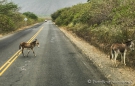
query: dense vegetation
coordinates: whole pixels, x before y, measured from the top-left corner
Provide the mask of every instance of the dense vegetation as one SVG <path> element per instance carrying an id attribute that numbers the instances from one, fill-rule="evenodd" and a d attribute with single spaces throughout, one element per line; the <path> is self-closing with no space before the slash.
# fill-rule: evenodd
<path id="1" fill-rule="evenodd" d="M 3 2 L 0 2 L 0 34 L 6 33 L 16 30 L 21 27 L 24 27 L 26 25 L 26 21 L 25 23 L 24 18 L 28 18 L 27 25 L 29 25 L 34 24 L 34 23 L 43 21 L 43 20 L 39 18 L 34 14 L 30 12 L 27 12 L 23 14 L 19 13 L 19 7 L 15 4 L 13 2 L 9 2 L 9 3 L 3 0 Z M 29 16 L 25 14 L 28 14 L 26 13 L 30 14 Z"/>
<path id="2" fill-rule="evenodd" d="M 79 36 L 83 38 L 91 44 L 97 47 L 98 47 L 106 53 L 110 54 L 110 48 L 111 44 L 117 42 L 121 43 L 126 41 L 129 39 L 135 39 L 135 1 L 133 0 L 88 0 L 88 2 L 87 3 L 75 5 L 71 7 L 61 9 L 52 14 L 51 16 L 53 20 L 57 25 L 61 26 L 65 26 L 67 30 L 70 30 L 75 33 Z M 128 65 L 131 66 L 135 66 L 135 56 L 134 52 L 130 52 L 129 54 L 128 52 Z"/>
<path id="3" fill-rule="evenodd" d="M 26 12 L 22 14 L 25 15 L 27 17 L 32 19 L 37 20 L 38 18 L 34 13 L 30 12 Z"/>

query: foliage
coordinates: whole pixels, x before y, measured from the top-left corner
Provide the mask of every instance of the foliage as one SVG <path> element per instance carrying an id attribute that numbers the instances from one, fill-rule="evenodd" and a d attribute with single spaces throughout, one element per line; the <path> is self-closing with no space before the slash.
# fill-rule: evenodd
<path id="1" fill-rule="evenodd" d="M 79 36 L 83 38 L 87 41 L 94 45 L 102 50 L 107 53 L 110 53 L 109 49 L 111 45 L 111 44 L 116 42 L 121 43 L 126 41 L 129 39 L 135 39 L 135 10 L 135 1 L 133 0 L 92 0 L 88 0 L 88 3 L 80 4 L 73 6 L 69 8 L 64 8 L 52 14 L 52 18 L 55 23 L 60 26 L 66 26 L 68 30 L 71 30 Z M 128 54 L 129 58 L 131 56 L 130 53 Z M 135 58 L 135 56 L 132 52 L 132 57 L 134 56 Z M 134 66 L 135 64 L 135 59 L 134 61 Z"/>
<path id="2" fill-rule="evenodd" d="M 90 2 L 90 0 L 87 0 L 87 2 Z"/>
<path id="3" fill-rule="evenodd" d="M 11 18 L 5 15 L 0 15 L 0 21 L 3 21 L 1 22 L 0 23 L 0 30 L 6 32 L 4 31 L 9 31 L 14 29 L 14 27 L 15 27 Z"/>
<path id="4" fill-rule="evenodd" d="M 40 18 L 38 20 L 38 18 L 35 14 L 28 12 L 26 12 L 26 14 L 28 13 L 29 15 L 22 15 L 22 14 L 17 11 L 19 11 L 19 7 L 15 4 L 12 2 L 7 3 L 6 0 L 5 1 L 3 0 L 3 2 L 0 2 L 0 34 L 6 33 L 9 32 L 16 30 L 21 27 L 23 27 L 27 24 L 26 23 L 24 20 L 25 17 L 29 17 L 27 25 L 29 25 L 33 24 L 37 22 L 43 22 L 44 20 Z"/>
<path id="5" fill-rule="evenodd" d="M 18 6 L 15 4 L 11 2 L 10 3 L 4 4 L 0 4 L 0 14 L 9 15 L 13 14 L 14 11 L 15 13 L 18 9 Z"/>
<path id="6" fill-rule="evenodd" d="M 37 20 L 38 18 L 34 13 L 30 12 L 26 12 L 22 14 L 29 18 Z"/>
<path id="7" fill-rule="evenodd" d="M 15 25 L 13 19 L 13 17 L 18 8 L 16 4 L 15 6 L 15 4 L 11 2 L 9 3 L 4 3 L 4 2 L 0 4 L 0 22 L 1 20 L 0 25 L 0 32 L 7 32 L 11 31 L 15 29 Z"/>
<path id="8" fill-rule="evenodd" d="M 90 16 L 88 12 L 89 11 L 90 11 L 89 7 L 92 5 L 88 4 L 87 5 L 86 7 L 84 4 L 79 4 L 76 6 L 77 5 L 73 6 L 73 10 L 72 8 L 66 8 L 59 10 L 53 14 L 51 15 L 54 22 L 56 20 L 57 21 L 56 24 L 61 25 L 67 25 L 71 23 L 72 22 L 74 24 L 81 22 L 82 23 L 86 23 L 88 19 Z M 82 7 L 84 8 L 81 8 Z"/>

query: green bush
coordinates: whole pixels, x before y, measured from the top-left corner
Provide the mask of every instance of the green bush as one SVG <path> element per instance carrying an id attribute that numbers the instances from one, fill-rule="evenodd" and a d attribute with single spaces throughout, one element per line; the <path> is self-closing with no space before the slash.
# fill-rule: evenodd
<path id="1" fill-rule="evenodd" d="M 30 12 L 25 12 L 24 15 L 18 12 L 19 10 L 18 11 L 19 7 L 17 5 L 12 2 L 6 3 L 8 2 L 4 2 L 0 3 L 0 34 L 10 32 L 18 29 L 19 28 L 24 27 L 24 26 L 33 24 L 39 22 L 43 22 L 44 20 L 40 18 L 39 20 L 38 17 L 34 14 Z M 25 18 L 28 17 L 28 21 L 26 22 L 25 23 L 24 18 Z"/>
<path id="2" fill-rule="evenodd" d="M 2 2 L 4 3 L 0 3 L 0 14 L 8 15 L 9 16 L 14 14 L 14 11 L 15 13 L 18 9 L 18 6 L 15 4 L 11 2 L 10 3 L 6 3 Z"/>
<path id="3" fill-rule="evenodd" d="M 26 12 L 22 14 L 25 15 L 27 17 L 32 19 L 37 20 L 38 18 L 34 13 L 30 12 Z"/>
<path id="4" fill-rule="evenodd" d="M 11 18 L 5 15 L 0 15 L 0 21 L 3 21 L 1 22 L 0 23 L 0 32 L 8 32 L 14 30 L 15 27 L 14 22 Z"/>

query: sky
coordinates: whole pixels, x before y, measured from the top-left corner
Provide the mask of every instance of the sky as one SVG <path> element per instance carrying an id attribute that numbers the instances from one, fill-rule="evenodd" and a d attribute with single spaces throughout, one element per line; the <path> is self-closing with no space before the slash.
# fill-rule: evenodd
<path id="1" fill-rule="evenodd" d="M 59 9 L 66 7 L 68 7 L 81 3 L 85 3 L 88 1 L 86 0 L 9 0 L 7 1 L 11 1 L 18 5 L 20 8 L 20 10 L 19 10 L 21 13 L 30 11 L 31 12 L 35 13 L 37 15 L 50 15 L 55 12 Z"/>

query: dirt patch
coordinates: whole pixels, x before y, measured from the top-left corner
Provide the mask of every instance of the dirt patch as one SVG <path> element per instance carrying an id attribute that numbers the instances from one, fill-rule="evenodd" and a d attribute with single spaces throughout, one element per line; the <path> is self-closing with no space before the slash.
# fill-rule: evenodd
<path id="1" fill-rule="evenodd" d="M 114 86 L 135 86 L 135 70 L 131 68 L 124 66 L 118 62 L 119 64 L 119 66 L 118 67 L 114 67 L 113 63 L 110 59 L 108 55 L 105 54 L 98 49 L 88 43 L 82 39 L 78 37 L 73 33 L 64 29 L 65 28 L 60 28 L 61 31 L 64 32 L 67 37 L 82 51 L 82 53 L 86 55 L 90 60 L 94 62 L 94 63 L 100 70 L 104 74 L 107 79 L 108 77 L 108 81 L 106 81 L 106 83 L 110 83 Z"/>

